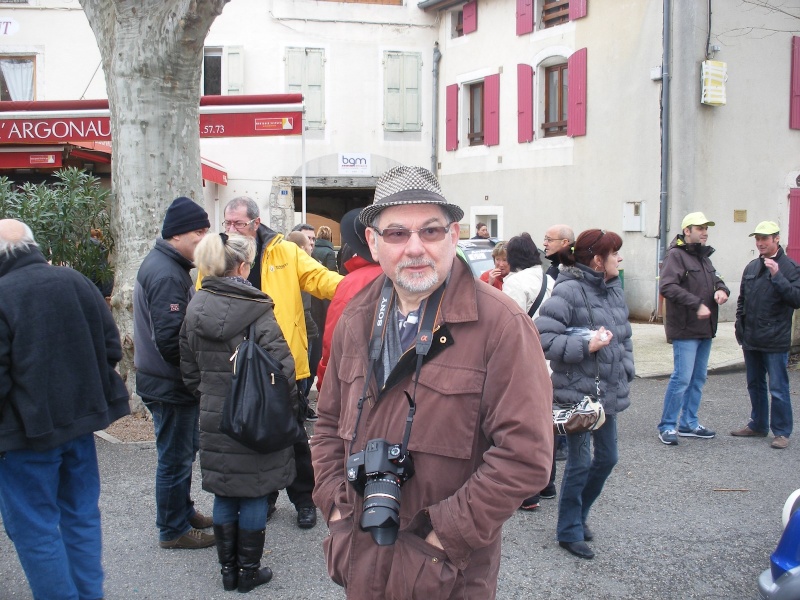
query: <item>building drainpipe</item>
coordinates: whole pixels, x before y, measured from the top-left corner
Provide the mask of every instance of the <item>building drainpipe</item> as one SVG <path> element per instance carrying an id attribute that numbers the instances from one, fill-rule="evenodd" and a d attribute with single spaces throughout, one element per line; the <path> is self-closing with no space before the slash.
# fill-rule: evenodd
<path id="1" fill-rule="evenodd" d="M 438 42 L 435 42 L 433 53 L 433 96 L 432 135 L 431 171 L 436 177 L 437 173 L 437 166 L 438 162 L 437 158 L 438 130 L 438 114 L 439 64 L 442 55 L 439 49 Z"/>
<path id="2" fill-rule="evenodd" d="M 669 194 L 670 112 L 671 45 L 671 0 L 663 0 L 663 49 L 662 68 L 661 117 L 662 134 L 661 139 L 661 170 L 659 238 L 656 269 L 655 306 L 651 319 L 652 321 L 659 316 L 660 299 L 659 288 L 659 283 L 660 266 L 666 253 L 668 240 Z"/>

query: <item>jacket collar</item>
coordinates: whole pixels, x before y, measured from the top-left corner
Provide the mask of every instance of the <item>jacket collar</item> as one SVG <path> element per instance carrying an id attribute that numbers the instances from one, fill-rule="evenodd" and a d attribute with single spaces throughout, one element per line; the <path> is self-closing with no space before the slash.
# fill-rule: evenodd
<path id="1" fill-rule="evenodd" d="M 716 251 L 713 247 L 706 245 L 705 246 L 699 243 L 686 243 L 684 234 L 678 234 L 674 239 L 670 245 L 670 249 L 674 248 L 678 248 L 685 251 L 689 254 L 697 256 L 701 258 L 705 257 L 709 257 Z"/>
<path id="2" fill-rule="evenodd" d="M 38 247 L 34 246 L 28 246 L 28 250 L 9 255 L 4 258 L 0 259 L 0 277 L 1 277 L 17 269 L 23 268 L 33 264 L 48 264 Z"/>
<path id="3" fill-rule="evenodd" d="M 154 249 L 163 253 L 176 262 L 184 269 L 188 272 L 195 266 L 192 262 L 181 254 L 170 244 L 165 239 L 160 238 L 156 240 Z"/>
<path id="4" fill-rule="evenodd" d="M 266 248 L 274 243 L 277 243 L 278 239 L 282 239 L 284 237 L 262 223 L 257 230 L 256 236 L 257 246 L 257 251 L 261 251 L 262 249 Z"/>

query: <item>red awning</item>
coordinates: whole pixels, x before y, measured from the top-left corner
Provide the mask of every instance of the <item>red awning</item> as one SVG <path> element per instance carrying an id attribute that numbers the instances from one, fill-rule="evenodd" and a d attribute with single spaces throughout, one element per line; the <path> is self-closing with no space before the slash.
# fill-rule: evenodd
<path id="1" fill-rule="evenodd" d="M 54 147 L 36 147 L 32 149 L 15 147 L 4 148 L 0 146 L 0 169 L 4 169 L 57 168 L 62 166 L 62 161 L 63 147 L 58 146 Z"/>
<path id="2" fill-rule="evenodd" d="M 210 181 L 222 185 L 227 185 L 227 171 L 222 165 L 201 157 L 201 172 L 203 180 Z"/>

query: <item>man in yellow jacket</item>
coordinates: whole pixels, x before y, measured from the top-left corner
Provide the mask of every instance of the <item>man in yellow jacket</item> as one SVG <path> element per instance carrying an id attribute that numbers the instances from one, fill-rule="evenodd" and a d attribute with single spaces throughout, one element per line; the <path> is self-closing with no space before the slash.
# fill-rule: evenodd
<path id="1" fill-rule="evenodd" d="M 308 345 L 301 291 L 307 292 L 320 299 L 331 299 L 343 277 L 320 264 L 295 244 L 284 242 L 284 237 L 261 223 L 258 205 L 252 199 L 242 196 L 232 200 L 225 206 L 223 226 L 226 232 L 250 236 L 256 240 L 257 250 L 255 265 L 248 278 L 251 284 L 270 296 L 275 303 L 274 314 L 293 355 L 297 381 L 310 377 L 308 354 Z M 297 477 L 287 490 L 290 499 L 297 510 L 297 524 L 302 529 L 314 528 L 317 520 L 316 509 L 311 496 L 314 486 L 314 476 L 308 439 L 294 446 Z M 274 511 L 278 493 L 270 494 L 268 519 Z"/>

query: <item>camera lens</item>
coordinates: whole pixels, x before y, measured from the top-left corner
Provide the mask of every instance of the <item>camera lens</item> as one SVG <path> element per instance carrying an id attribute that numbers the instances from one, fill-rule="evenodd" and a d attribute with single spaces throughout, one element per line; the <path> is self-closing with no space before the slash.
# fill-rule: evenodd
<path id="1" fill-rule="evenodd" d="M 364 491 L 363 513 L 361 519 L 361 529 L 370 532 L 377 545 L 390 545 L 395 542 L 399 528 L 399 515 L 401 491 L 399 482 L 396 477 L 384 473 L 367 482 Z"/>

